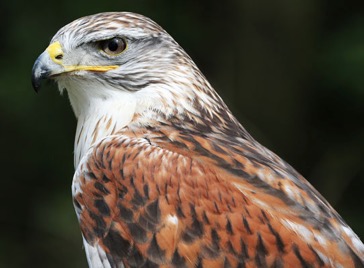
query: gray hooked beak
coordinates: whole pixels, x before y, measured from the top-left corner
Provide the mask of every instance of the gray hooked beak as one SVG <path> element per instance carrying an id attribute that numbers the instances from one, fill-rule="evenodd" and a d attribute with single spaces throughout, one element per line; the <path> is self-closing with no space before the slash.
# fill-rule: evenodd
<path id="1" fill-rule="evenodd" d="M 41 85 L 41 81 L 50 77 L 57 74 L 64 73 L 65 69 L 62 64 L 63 54 L 62 48 L 59 42 L 55 42 L 48 46 L 48 47 L 37 59 L 32 69 L 32 84 L 35 91 L 38 92 Z"/>

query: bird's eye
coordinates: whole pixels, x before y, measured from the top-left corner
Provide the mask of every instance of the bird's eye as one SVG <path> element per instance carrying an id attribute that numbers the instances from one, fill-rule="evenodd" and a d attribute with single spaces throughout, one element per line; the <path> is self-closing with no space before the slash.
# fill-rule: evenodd
<path id="1" fill-rule="evenodd" d="M 108 54 L 109 55 L 114 56 L 119 54 L 125 50 L 127 46 L 127 45 L 124 39 L 116 37 L 111 39 L 102 41 L 100 44 L 101 46 L 101 50 Z"/>

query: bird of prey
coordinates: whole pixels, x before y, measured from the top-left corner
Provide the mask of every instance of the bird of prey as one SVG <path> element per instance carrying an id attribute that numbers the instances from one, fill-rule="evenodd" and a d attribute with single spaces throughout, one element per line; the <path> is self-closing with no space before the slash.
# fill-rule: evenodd
<path id="1" fill-rule="evenodd" d="M 67 90 L 78 123 L 75 140 L 75 173 L 72 186 L 73 200 L 82 234 L 89 267 L 364 267 L 364 244 L 323 197 L 297 172 L 278 156 L 254 140 L 237 120 L 188 55 L 167 32 L 149 18 L 129 12 L 112 12 L 93 15 L 75 20 L 58 31 L 47 48 L 35 62 L 32 72 L 32 84 L 37 91 L 43 79 L 53 79 L 61 90 Z"/>

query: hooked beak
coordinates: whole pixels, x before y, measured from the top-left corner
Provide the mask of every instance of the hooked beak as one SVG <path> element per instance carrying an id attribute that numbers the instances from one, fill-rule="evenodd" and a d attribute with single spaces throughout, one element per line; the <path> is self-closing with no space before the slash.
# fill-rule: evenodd
<path id="1" fill-rule="evenodd" d="M 52 75 L 60 74 L 64 72 L 64 67 L 62 66 L 63 52 L 61 46 L 59 42 L 55 42 L 48 47 L 37 59 L 32 69 L 32 85 L 35 91 L 38 92 L 40 88 L 42 80 L 47 79 Z"/>
<path id="2" fill-rule="evenodd" d="M 32 69 L 32 86 L 37 93 L 40 89 L 42 80 L 44 80 L 61 74 L 79 71 L 83 71 L 104 72 L 118 68 L 119 66 L 114 65 L 106 66 L 100 66 L 78 65 L 64 65 L 63 59 L 64 57 L 64 53 L 61 45 L 58 41 L 49 45 L 47 49 L 37 58 Z"/>

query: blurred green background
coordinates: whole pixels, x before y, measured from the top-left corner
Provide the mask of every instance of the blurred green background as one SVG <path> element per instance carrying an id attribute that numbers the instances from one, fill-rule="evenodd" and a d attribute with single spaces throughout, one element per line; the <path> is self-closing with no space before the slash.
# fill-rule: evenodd
<path id="1" fill-rule="evenodd" d="M 53 83 L 47 83 L 38 95 L 31 88 L 30 75 L 33 62 L 46 47 L 52 37 L 59 28 L 78 17 L 104 11 L 134 11 L 150 17 L 164 27 L 191 56 L 242 123 L 256 139 L 285 159 L 301 173 L 328 199 L 360 237 L 364 238 L 364 32 L 364 2 L 332 0 L 223 1 L 202 0 L 198 1 L 145 0 L 121 1 L 76 1 L 72 0 L 52 1 L 39 0 L 25 1 L 0 1 L 0 60 L 1 64 L 0 81 L 0 158 L 1 176 L 0 201 L 0 267 L 87 267 L 79 230 L 71 199 L 71 184 L 73 173 L 73 142 L 76 122 L 66 96 L 61 97 Z"/>

